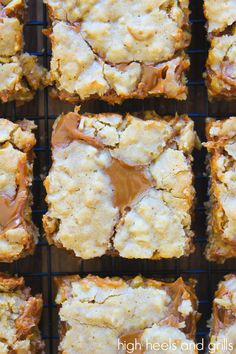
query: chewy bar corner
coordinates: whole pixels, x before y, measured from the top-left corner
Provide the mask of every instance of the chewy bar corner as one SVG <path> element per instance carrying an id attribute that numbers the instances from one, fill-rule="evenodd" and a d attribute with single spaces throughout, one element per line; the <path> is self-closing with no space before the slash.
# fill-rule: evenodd
<path id="1" fill-rule="evenodd" d="M 192 121 L 188 116 L 162 117 L 151 111 L 135 116 L 129 114 L 123 115 L 108 113 L 95 115 L 74 113 L 62 114 L 54 123 L 52 137 L 52 151 L 53 163 L 45 184 L 47 195 L 48 211 L 43 220 L 44 228 L 49 242 L 74 253 L 78 257 L 89 259 L 107 254 L 126 258 L 159 259 L 186 256 L 193 252 L 194 248 L 192 241 L 193 233 L 191 226 L 195 191 L 193 186 L 192 159 L 192 152 L 197 140 Z"/>
<path id="2" fill-rule="evenodd" d="M 236 196 L 235 191 L 236 169 L 236 117 L 232 117 L 224 120 L 219 120 L 209 119 L 206 129 L 206 133 L 208 142 L 205 145 L 209 151 L 208 162 L 210 175 L 208 213 L 208 230 L 209 238 L 206 250 L 206 255 L 208 260 L 222 263 L 229 258 L 236 257 L 235 223 L 236 217 Z"/>
<path id="3" fill-rule="evenodd" d="M 38 236 L 38 231 L 32 221 L 31 214 L 32 197 L 30 189 L 32 181 L 33 157 L 32 150 L 36 142 L 35 137 L 32 131 L 36 126 L 31 121 L 23 120 L 22 122 L 14 123 L 5 119 L 0 119 L 0 211 L 0 262 L 12 262 L 29 254 L 33 253 Z"/>
<path id="4" fill-rule="evenodd" d="M 189 45 L 191 38 L 189 20 L 189 1 L 163 1 L 159 3 L 147 0 L 140 1 L 132 0 L 104 1 L 98 0 L 90 2 L 85 0 L 74 3 L 69 0 L 44 0 L 48 7 L 53 26 L 48 33 L 52 43 L 51 78 L 54 84 L 53 96 L 73 103 L 93 99 L 101 99 L 112 104 L 120 103 L 126 99 L 136 98 L 141 99 L 151 96 L 162 96 L 173 99 L 185 100 L 187 95 L 186 78 L 185 74 L 190 65 L 188 56 L 184 53 L 184 49 Z"/>
<path id="5" fill-rule="evenodd" d="M 42 296 L 38 294 L 39 295 L 31 296 L 31 289 L 25 285 L 23 277 L 19 277 L 11 276 L 0 272 L 0 296 L 1 300 L 0 315 L 0 326 L 1 330 L 0 343 L 0 353 L 3 354 L 15 353 L 40 354 L 45 354 L 44 350 L 45 346 L 44 342 L 42 341 L 38 325 L 40 320 L 43 306 Z"/>
<path id="6" fill-rule="evenodd" d="M 235 348 L 236 340 L 236 285 L 236 276 L 232 274 L 224 276 L 224 280 L 219 283 L 213 302 L 213 309 L 210 324 L 211 331 L 210 332 L 210 344 L 209 346 L 211 354 L 224 353 L 233 353 Z"/>
<path id="7" fill-rule="evenodd" d="M 155 348 L 164 348 L 169 353 L 184 353 L 187 347 L 189 354 L 197 354 L 195 342 L 196 324 L 199 316 L 197 310 L 198 304 L 194 289 L 194 281 L 187 284 L 180 278 L 172 283 L 161 282 L 153 279 L 147 279 L 137 276 L 132 279 L 123 279 L 118 277 L 110 278 L 104 278 L 90 275 L 84 278 L 76 276 L 57 278 L 58 291 L 55 302 L 60 305 L 59 316 L 59 332 L 60 336 L 59 353 L 66 353 L 72 349 L 77 353 L 89 354 L 94 352 L 98 354 L 107 353 L 128 353 L 133 347 L 134 353 L 144 353 L 156 352 Z M 88 341 L 88 337 L 94 339 Z"/>
<path id="8" fill-rule="evenodd" d="M 236 61 L 236 2 L 233 0 L 204 0 L 204 10 L 207 21 L 207 26 L 208 36 L 210 43 L 210 48 L 206 68 L 206 81 L 208 89 L 208 95 L 210 100 L 217 99 L 226 99 L 228 100 L 236 98 L 236 77 L 235 73 Z"/>
<path id="9" fill-rule="evenodd" d="M 46 69 L 39 65 L 37 57 L 23 52 L 23 21 L 26 4 L 25 0 L 14 0 L 10 1 L 0 0 L 0 103 L 5 103 L 11 101 L 15 101 L 19 104 L 32 100 L 37 89 L 42 88 L 49 84 L 50 79 Z"/>

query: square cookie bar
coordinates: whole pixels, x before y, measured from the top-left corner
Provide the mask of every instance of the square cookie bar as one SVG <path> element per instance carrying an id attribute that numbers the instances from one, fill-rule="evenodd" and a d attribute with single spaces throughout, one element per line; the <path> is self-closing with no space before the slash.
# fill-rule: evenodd
<path id="1" fill-rule="evenodd" d="M 211 332 L 210 337 L 211 353 L 234 353 L 235 348 L 236 344 L 236 276 L 232 274 L 225 276 L 224 281 L 221 281 L 218 286 L 213 303 L 213 311 L 211 321 Z"/>
<path id="2" fill-rule="evenodd" d="M 207 260 L 223 263 L 227 258 L 236 257 L 236 169 L 236 116 L 228 119 L 219 121 L 209 120 L 206 131 L 208 141 L 205 145 L 209 152 L 209 160 L 210 180 L 209 193 L 210 199 L 208 211 L 208 229 L 209 239 L 206 251 Z"/>
<path id="3" fill-rule="evenodd" d="M 47 194 L 48 211 L 43 220 L 48 241 L 73 252 L 78 257 L 88 259 L 101 256 L 105 254 L 119 255 L 126 258 L 154 259 L 178 257 L 190 254 L 193 250 L 191 224 L 192 207 L 195 194 L 191 164 L 192 158 L 191 153 L 196 142 L 196 137 L 193 127 L 193 122 L 186 116 L 161 118 L 155 112 L 147 112 L 138 117 L 127 114 L 123 117 L 118 114 L 97 114 L 99 115 L 73 113 L 63 114 L 54 122 L 52 137 L 53 164 L 45 183 Z"/>
<path id="4" fill-rule="evenodd" d="M 49 77 L 46 69 L 39 65 L 37 57 L 23 52 L 23 17 L 26 4 L 24 0 L 0 0 L 0 102 L 16 101 L 17 103 L 21 103 L 32 100 L 36 90 L 45 87 L 49 82 Z"/>
<path id="5" fill-rule="evenodd" d="M 97 98 L 113 103 L 121 103 L 124 99 L 135 98 L 142 99 L 149 96 L 162 96 L 181 100 L 186 99 L 187 90 L 185 73 L 189 66 L 189 60 L 183 50 L 189 45 L 191 39 L 189 21 L 189 0 L 164 1 L 108 0 L 97 0 L 93 1 L 83 0 L 43 0 L 48 6 L 50 16 L 52 20 L 52 29 L 47 31 L 52 43 L 51 75 L 55 87 L 54 96 L 73 102 Z"/>
<path id="6" fill-rule="evenodd" d="M 32 149 L 36 142 L 35 137 L 32 131 L 35 127 L 32 122 L 25 120 L 16 124 L 4 119 L 0 119 L 0 212 L 0 262 L 11 262 L 27 255 L 33 253 L 38 236 L 38 232 L 31 219 L 31 214 L 32 196 L 30 190 L 32 179 L 33 157 Z"/>
<path id="7" fill-rule="evenodd" d="M 0 326 L 1 330 L 0 343 L 0 354 L 18 353 L 43 354 L 44 353 L 44 344 L 41 338 L 38 325 L 41 315 L 43 303 L 41 295 L 32 296 L 30 288 L 25 286 L 24 280 L 23 278 L 11 277 L 0 272 L 0 295 L 1 299 L 0 316 Z"/>
<path id="8" fill-rule="evenodd" d="M 22 50 L 23 40 L 23 27 L 21 19 L 25 3 L 23 0 L 15 1 L 8 1 L 0 0 L 0 57 L 10 56 L 14 56 Z"/>
<path id="9" fill-rule="evenodd" d="M 184 353 L 184 347 L 189 348 L 188 354 L 196 353 L 194 342 L 198 316 L 197 309 L 197 300 L 194 290 L 194 283 L 185 284 L 181 278 L 171 284 L 150 279 L 145 279 L 140 276 L 127 280 L 119 278 L 102 278 L 90 275 L 85 278 L 76 276 L 57 278 L 58 292 L 56 301 L 60 306 L 59 316 L 60 322 L 60 338 L 59 353 L 67 353 L 71 350 L 75 353 L 89 354 L 93 352 L 97 354 L 127 353 L 133 348 L 135 353 L 148 353 L 155 352 L 149 349 L 155 347 L 167 346 L 168 353 L 175 352 Z"/>
<path id="10" fill-rule="evenodd" d="M 207 82 L 209 99 L 236 99 L 236 70 L 235 72 L 236 64 L 236 2 L 233 0 L 205 0 L 204 7 L 207 23 L 208 37 L 210 41 L 210 48 L 207 62 L 206 81 Z"/>

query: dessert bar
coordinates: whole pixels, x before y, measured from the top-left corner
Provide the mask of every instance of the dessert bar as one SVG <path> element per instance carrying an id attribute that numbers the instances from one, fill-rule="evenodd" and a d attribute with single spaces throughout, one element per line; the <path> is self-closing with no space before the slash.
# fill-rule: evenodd
<path id="1" fill-rule="evenodd" d="M 208 122 L 206 132 L 208 141 L 205 145 L 210 153 L 208 154 L 210 178 L 209 193 L 210 201 L 208 205 L 208 229 L 209 239 L 206 251 L 207 260 L 223 263 L 227 259 L 236 256 L 236 194 L 235 190 L 236 170 L 236 117 L 232 117 L 228 119 L 215 121 L 211 119 Z"/>
<path id="2" fill-rule="evenodd" d="M 24 9 L 26 5 L 25 0 L 0 0 L 0 102 L 4 103 L 10 101 L 15 101 L 19 104 L 32 100 L 37 89 L 42 88 L 48 84 L 49 84 L 49 76 L 46 70 L 38 64 L 38 60 L 36 56 L 32 56 L 26 53 L 23 53 L 23 29 Z"/>
<path id="3" fill-rule="evenodd" d="M 185 284 L 181 278 L 172 283 L 167 283 L 149 279 L 145 279 L 140 276 L 127 280 L 119 278 L 102 278 L 95 276 L 89 276 L 83 279 L 76 275 L 71 277 L 57 278 L 58 292 L 56 301 L 60 306 L 59 314 L 60 324 L 60 338 L 59 353 L 71 352 L 89 354 L 93 352 L 97 354 L 112 353 L 127 353 L 133 348 L 133 353 L 150 353 L 165 346 L 168 353 L 176 352 L 185 353 L 184 348 L 188 348 L 188 353 L 197 353 L 194 341 L 198 316 L 197 309 L 197 300 L 194 290 L 194 283 Z"/>
<path id="4" fill-rule="evenodd" d="M 0 350 L 1 354 L 18 353 L 42 354 L 45 353 L 44 348 L 44 344 L 41 338 L 38 325 L 41 315 L 43 303 L 41 295 L 32 296 L 30 288 L 25 286 L 24 279 L 21 277 L 11 277 L 0 272 L 0 295 L 1 299 L 0 316 L 0 326 L 1 330 L 0 343 Z"/>
<path id="5" fill-rule="evenodd" d="M 204 7 L 207 20 L 207 26 L 208 36 L 210 43 L 210 47 L 206 69 L 206 81 L 208 88 L 209 99 L 236 99 L 236 76 L 235 72 L 236 62 L 236 4 L 235 0 L 226 0 L 222 1 L 218 0 L 205 0 Z"/>
<path id="6" fill-rule="evenodd" d="M 142 99 L 149 96 L 164 96 L 169 98 L 182 100 L 186 99 L 187 91 L 185 74 L 189 66 L 189 59 L 183 50 L 189 45 L 191 38 L 190 32 L 188 0 L 174 1 L 165 0 L 160 2 L 145 0 L 141 1 L 131 0 L 82 1 L 60 0 L 43 0 L 48 6 L 52 24 L 52 28 L 46 32 L 52 41 L 51 77 L 54 84 L 53 95 L 67 101 L 76 102 L 98 98 L 113 104 L 120 103 L 126 99 L 135 98 Z"/>
<path id="7" fill-rule="evenodd" d="M 11 262 L 27 255 L 33 253 L 38 236 L 38 232 L 32 221 L 31 216 L 32 195 L 30 189 L 32 181 L 33 155 L 32 150 L 36 142 L 35 137 L 32 131 L 35 127 L 34 123 L 26 120 L 15 124 L 5 119 L 0 119 L 0 211 L 0 262 Z"/>
<path id="8" fill-rule="evenodd" d="M 73 252 L 78 257 L 87 259 L 109 254 L 129 258 L 156 259 L 178 257 L 190 254 L 194 248 L 192 242 L 193 233 L 191 227 L 193 203 L 195 194 L 191 164 L 192 158 L 191 154 L 197 139 L 193 127 L 193 122 L 188 116 L 162 117 L 153 112 L 147 112 L 135 116 L 130 114 L 122 115 L 109 113 L 95 115 L 70 112 L 59 117 L 53 126 L 52 141 L 52 154 L 53 162 L 49 175 L 45 181 L 47 195 L 48 211 L 43 220 L 48 241 Z"/>

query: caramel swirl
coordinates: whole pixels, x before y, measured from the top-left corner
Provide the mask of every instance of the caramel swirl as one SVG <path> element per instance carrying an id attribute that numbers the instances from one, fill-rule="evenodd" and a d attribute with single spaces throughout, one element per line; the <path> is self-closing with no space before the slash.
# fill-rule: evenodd
<path id="1" fill-rule="evenodd" d="M 114 158 L 112 158 L 111 165 L 104 170 L 109 176 L 114 189 L 114 205 L 120 209 L 122 213 L 125 208 L 129 207 L 135 197 L 142 193 L 153 185 L 152 181 L 145 177 L 144 168 L 140 166 L 132 166 L 128 165 L 124 162 Z M 52 137 L 52 143 L 53 147 L 60 146 L 66 146 L 74 140 L 81 140 L 97 148 L 104 148 L 103 143 L 96 138 L 89 136 L 78 130 L 78 126 L 80 119 L 80 115 L 71 112 L 61 118 L 54 131 Z"/>
<path id="2" fill-rule="evenodd" d="M 177 320 L 177 322 L 182 322 L 183 318 L 178 309 L 182 302 L 182 300 L 187 299 L 191 301 L 193 308 L 197 309 L 197 299 L 192 287 L 184 283 L 182 278 L 178 278 L 175 282 L 171 283 L 167 289 L 166 288 L 167 292 L 172 299 L 171 305 L 170 306 L 169 311 L 173 317 L 171 318 L 169 318 L 171 324 L 174 326 L 173 318 L 174 316 Z M 186 326 L 182 331 L 187 334 L 189 338 L 194 339 L 196 331 L 196 319 L 199 317 L 196 311 L 192 312 L 185 318 Z"/>
<path id="3" fill-rule="evenodd" d="M 26 178 L 27 174 L 27 165 L 26 160 L 20 160 L 18 164 L 18 169 L 17 182 L 18 188 L 14 199 L 11 198 L 4 194 L 0 195 L 0 229 L 3 229 L 3 232 L 6 232 L 7 230 L 16 228 L 20 225 L 24 223 L 24 211 L 26 206 L 27 198 L 27 182 Z"/>
<path id="4" fill-rule="evenodd" d="M 66 146 L 70 144 L 73 140 L 81 140 L 97 148 L 101 148 L 105 145 L 97 139 L 84 134 L 84 133 L 78 130 L 78 126 L 80 119 L 80 115 L 79 115 L 75 113 L 71 112 L 67 114 L 62 116 L 54 131 L 52 135 L 52 145 L 53 147 L 60 146 Z"/>
<path id="5" fill-rule="evenodd" d="M 166 73 L 168 69 L 168 65 L 159 67 L 155 66 L 148 65 L 144 65 L 143 68 L 142 80 L 141 81 L 143 86 L 146 91 L 152 94 L 158 94 L 163 92 L 164 91 L 164 87 L 166 75 Z"/>
<path id="6" fill-rule="evenodd" d="M 111 165 L 104 171 L 109 175 L 112 184 L 114 188 L 114 205 L 120 209 L 122 213 L 125 208 L 129 207 L 136 196 L 137 196 L 152 186 L 152 181 L 147 178 L 144 173 L 144 168 L 137 166 L 132 166 L 128 165 L 124 162 L 114 158 L 113 157 Z"/>

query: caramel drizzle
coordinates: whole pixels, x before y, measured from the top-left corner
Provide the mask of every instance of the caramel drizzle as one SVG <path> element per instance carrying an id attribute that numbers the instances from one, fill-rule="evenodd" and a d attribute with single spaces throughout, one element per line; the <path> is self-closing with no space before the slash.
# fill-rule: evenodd
<path id="1" fill-rule="evenodd" d="M 26 179 L 27 173 L 27 167 L 26 160 L 24 161 L 20 160 L 18 164 L 18 174 L 16 182 L 18 186 L 18 190 L 17 191 L 14 199 L 11 198 L 4 194 L 0 195 L 0 211 L 1 209 L 0 218 L 0 225 L 3 229 L 3 233 L 10 229 L 15 229 L 20 225 L 24 223 L 24 215 L 23 215 L 26 205 L 28 195 L 27 192 L 27 183 Z"/>
<path id="2" fill-rule="evenodd" d="M 104 170 L 110 178 L 114 189 L 114 206 L 118 207 L 122 213 L 129 206 L 135 198 L 153 185 L 153 182 L 146 177 L 144 172 L 144 168 L 140 166 L 131 166 L 113 157 L 112 160 L 111 165 Z M 97 148 L 104 148 L 104 144 L 97 139 L 86 135 L 82 132 L 78 131 L 78 123 L 80 119 L 79 115 L 75 113 L 69 113 L 63 116 L 57 125 L 52 137 L 52 143 L 53 147 L 58 146 L 66 146 L 74 140 L 81 140 Z"/>
<path id="3" fill-rule="evenodd" d="M 104 146 L 102 142 L 95 138 L 86 135 L 82 132 L 78 130 L 78 125 L 80 120 L 80 116 L 77 114 L 72 112 L 65 115 L 63 115 L 56 127 L 52 135 L 52 145 L 53 147 L 60 146 L 66 146 L 70 144 L 73 140 L 81 140 L 97 148 L 103 148 Z"/>
<path id="4" fill-rule="evenodd" d="M 135 198 L 146 190 L 153 185 L 151 180 L 150 180 L 145 176 L 143 168 L 138 166 L 132 166 L 128 165 L 124 162 L 114 158 L 113 157 L 111 165 L 104 170 L 109 176 L 114 187 L 114 205 L 119 208 L 122 213 L 126 208 L 130 206 L 132 202 Z"/>
<path id="5" fill-rule="evenodd" d="M 150 94 L 160 94 L 164 92 L 166 83 L 168 68 L 169 70 L 168 61 L 166 64 L 152 65 L 142 64 L 142 72 L 141 79 L 139 83 L 137 88 L 134 93 L 145 94 L 149 93 Z M 184 62 L 180 62 L 175 69 L 175 77 L 177 81 L 179 81 L 183 71 L 187 69 L 188 65 Z M 126 64 L 118 64 L 116 66 L 118 70 L 125 71 L 128 65 Z"/>
<path id="6" fill-rule="evenodd" d="M 145 89 L 151 94 L 156 94 L 161 93 L 164 91 L 164 87 L 165 83 L 166 73 L 168 69 L 168 65 L 163 66 L 161 67 L 157 67 L 149 65 L 144 65 L 143 67 L 142 84 L 143 84 Z"/>
<path id="7" fill-rule="evenodd" d="M 182 315 L 179 313 L 178 308 L 182 301 L 185 297 L 192 302 L 193 308 L 197 309 L 197 304 L 196 297 L 191 288 L 186 286 L 181 277 L 173 283 L 168 286 L 166 290 L 169 295 L 172 299 L 172 301 L 169 310 L 170 315 L 167 319 L 166 324 L 174 326 L 183 320 Z M 187 318 L 185 318 L 186 326 L 182 331 L 187 334 L 189 338 L 195 339 L 196 326 L 197 312 L 194 311 L 189 314 Z"/>

